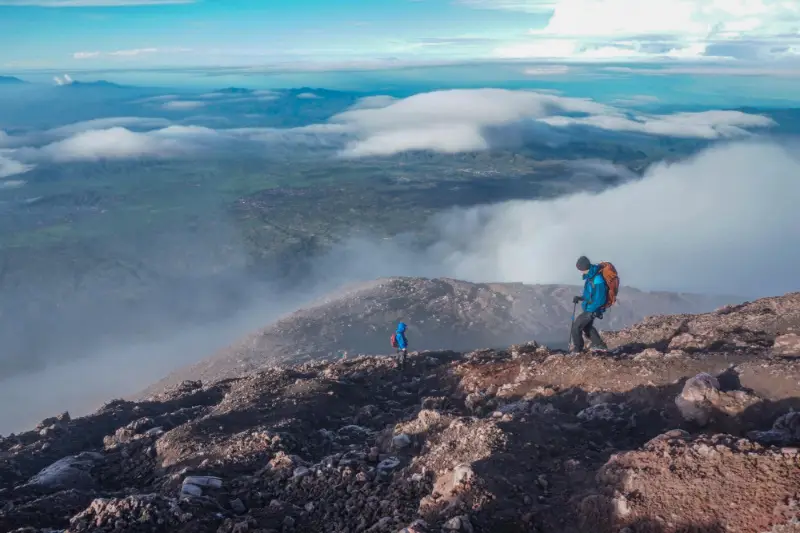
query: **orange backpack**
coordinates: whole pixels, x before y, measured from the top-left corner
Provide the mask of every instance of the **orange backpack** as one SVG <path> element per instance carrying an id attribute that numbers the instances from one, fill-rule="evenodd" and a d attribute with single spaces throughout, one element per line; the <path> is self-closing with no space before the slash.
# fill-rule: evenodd
<path id="1" fill-rule="evenodd" d="M 616 303 L 617 297 L 619 291 L 620 281 L 617 271 L 613 264 L 609 262 L 601 262 L 598 264 L 599 268 L 599 272 L 605 280 L 606 286 L 606 302 L 602 309 L 604 310 L 610 307 Z"/>
<path id="2" fill-rule="evenodd" d="M 396 333 L 393 333 L 390 338 L 391 346 L 394 348 L 398 348 L 399 346 L 398 341 L 397 343 Z"/>

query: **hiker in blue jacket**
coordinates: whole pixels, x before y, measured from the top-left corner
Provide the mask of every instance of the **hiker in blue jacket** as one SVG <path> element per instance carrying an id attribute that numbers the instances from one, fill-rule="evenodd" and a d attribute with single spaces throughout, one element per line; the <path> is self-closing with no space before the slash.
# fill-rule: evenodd
<path id="1" fill-rule="evenodd" d="M 407 355 L 408 343 L 406 332 L 407 328 L 406 323 L 400 322 L 397 327 L 395 334 L 396 350 L 398 359 L 398 364 L 399 368 L 404 368 Z"/>
<path id="2" fill-rule="evenodd" d="M 571 352 L 576 353 L 584 351 L 584 333 L 590 338 L 592 349 L 607 350 L 607 346 L 594 326 L 595 318 L 603 319 L 603 308 L 606 303 L 606 281 L 599 272 L 599 266 L 592 264 L 587 257 L 581 255 L 576 264 L 577 269 L 583 273 L 584 286 L 583 295 L 574 297 L 573 303 L 581 303 L 583 312 L 574 319 L 571 332 L 573 348 Z"/>

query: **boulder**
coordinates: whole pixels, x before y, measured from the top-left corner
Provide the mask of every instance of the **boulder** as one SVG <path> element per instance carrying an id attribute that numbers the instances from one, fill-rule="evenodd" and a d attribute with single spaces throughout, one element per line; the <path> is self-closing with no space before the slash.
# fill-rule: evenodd
<path id="1" fill-rule="evenodd" d="M 748 408 L 759 402 L 760 398 L 746 391 L 738 390 L 725 392 L 721 391 L 718 379 L 706 373 L 701 373 L 687 381 L 680 395 L 674 401 L 685 421 L 694 423 L 702 427 L 707 425 L 718 415 L 733 417 L 738 416 Z"/>
<path id="2" fill-rule="evenodd" d="M 28 485 L 53 490 L 78 489 L 91 489 L 97 484 L 90 471 L 105 458 L 102 454 L 94 452 L 85 452 L 74 456 L 65 457 L 46 467 L 29 480 Z"/>
<path id="3" fill-rule="evenodd" d="M 790 412 L 783 415 L 776 420 L 770 430 L 764 431 L 753 431 L 747 434 L 749 438 L 763 444 L 788 446 L 800 442 L 800 412 Z"/>
<path id="4" fill-rule="evenodd" d="M 772 349 L 772 355 L 782 357 L 800 357 L 800 334 L 792 333 L 779 336 L 775 339 Z"/>
<path id="5" fill-rule="evenodd" d="M 719 398 L 720 390 L 720 386 L 718 380 L 709 374 L 705 373 L 701 373 L 687 380 L 681 393 L 674 401 L 684 420 L 695 423 L 701 426 L 705 426 L 710 422 L 715 404 Z"/>

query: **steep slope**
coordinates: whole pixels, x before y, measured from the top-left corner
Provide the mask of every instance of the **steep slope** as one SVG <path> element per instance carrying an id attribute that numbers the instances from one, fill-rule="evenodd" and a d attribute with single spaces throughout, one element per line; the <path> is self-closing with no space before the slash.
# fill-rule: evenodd
<path id="1" fill-rule="evenodd" d="M 657 317 L 612 336 L 619 347 L 613 356 L 571 356 L 531 343 L 497 351 L 418 353 L 402 373 L 385 357 L 358 357 L 265 370 L 250 376 L 210 383 L 189 382 L 142 402 L 113 401 L 93 415 L 71 421 L 67 414 L 44 421 L 35 431 L 0 439 L 0 530 L 37 533 L 59 529 L 68 533 L 109 532 L 264 533 L 337 532 L 405 533 L 466 532 L 720 533 L 779 533 L 795 531 L 800 515 L 800 417 L 793 410 L 800 409 L 800 292 L 731 307 L 701 316 Z M 689 348 L 687 336 L 710 341 Z"/>
<path id="2" fill-rule="evenodd" d="M 498 284 L 477 284 L 451 279 L 389 278 L 348 287 L 253 334 L 199 364 L 177 371 L 149 391 L 187 379 L 218 379 L 235 376 L 268 364 L 292 363 L 340 356 L 344 353 L 385 353 L 390 350 L 388 340 L 398 320 L 406 321 L 410 327 L 409 339 L 414 350 L 466 350 L 481 347 L 503 346 L 533 338 L 553 346 L 566 344 L 573 306 L 571 298 L 581 290 L 577 287 L 550 285 Z M 691 313 L 706 312 L 733 301 L 733 297 L 712 297 L 684 294 L 645 292 L 623 286 L 620 292 L 618 305 L 597 325 L 602 329 L 619 329 L 653 314 Z"/>

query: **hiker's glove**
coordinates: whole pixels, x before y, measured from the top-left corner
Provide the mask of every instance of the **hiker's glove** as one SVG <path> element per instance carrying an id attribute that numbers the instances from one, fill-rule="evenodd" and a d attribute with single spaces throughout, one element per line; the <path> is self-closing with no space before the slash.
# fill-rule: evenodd
<path id="1" fill-rule="evenodd" d="M 573 299 L 573 303 L 576 304 L 583 301 L 585 299 L 581 296 L 575 296 Z"/>

